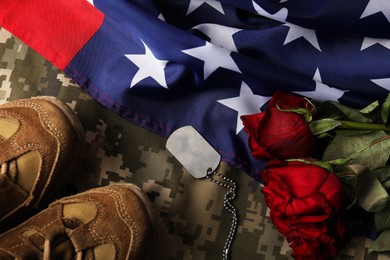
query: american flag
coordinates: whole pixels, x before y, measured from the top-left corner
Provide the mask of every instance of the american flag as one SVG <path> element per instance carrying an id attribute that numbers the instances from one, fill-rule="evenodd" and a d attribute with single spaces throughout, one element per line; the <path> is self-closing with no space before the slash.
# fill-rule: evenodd
<path id="1" fill-rule="evenodd" d="M 97 101 L 125 118 L 166 138 L 176 129 L 190 124 L 201 133 L 210 144 L 216 148 L 226 162 L 242 169 L 255 178 L 265 162 L 255 160 L 251 157 L 240 116 L 257 113 L 264 109 L 274 91 L 286 91 L 298 93 L 318 101 L 331 100 L 359 108 L 379 99 L 384 99 L 390 90 L 390 4 L 384 0 L 330 0 L 326 1 L 314 0 L 125 0 L 28 0 L 22 1 L 0 0 L 0 24 L 19 37 L 80 84 Z"/>

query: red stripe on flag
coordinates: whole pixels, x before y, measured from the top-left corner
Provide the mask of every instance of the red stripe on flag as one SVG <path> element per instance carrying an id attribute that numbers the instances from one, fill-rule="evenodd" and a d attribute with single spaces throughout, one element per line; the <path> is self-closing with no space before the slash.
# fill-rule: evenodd
<path id="1" fill-rule="evenodd" d="M 103 22 L 104 16 L 101 12 L 85 0 L 0 0 L 0 26 L 2 26 L 35 50 L 52 63 L 63 71 L 69 63 L 78 52 L 94 34 L 100 27 Z"/>

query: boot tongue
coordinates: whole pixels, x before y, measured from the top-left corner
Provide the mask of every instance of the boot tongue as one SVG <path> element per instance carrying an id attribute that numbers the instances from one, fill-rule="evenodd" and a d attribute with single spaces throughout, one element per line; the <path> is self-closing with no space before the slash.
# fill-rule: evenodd
<path id="1" fill-rule="evenodd" d="M 8 118 L 0 118 L 0 143 L 11 137 L 16 132 L 19 127 L 19 124 L 17 120 Z M 16 182 L 17 172 L 16 163 L 14 160 L 10 162 L 0 162 L 1 163 L 0 168 L 0 176 L 1 174 L 5 174 L 14 182 Z"/>
<path id="2" fill-rule="evenodd" d="M 38 152 L 34 151 L 30 151 L 14 159 L 7 162 L 3 162 L 0 166 L 0 175 L 2 174 L 7 175 L 10 180 L 16 184 L 26 192 L 30 192 L 37 178 L 39 172 L 40 162 L 40 157 Z"/>
<path id="3" fill-rule="evenodd" d="M 65 228 L 73 230 L 74 229 L 75 229 L 81 225 L 83 225 L 81 224 L 83 223 L 78 220 L 74 218 L 63 218 L 63 223 Z"/>
<path id="4" fill-rule="evenodd" d="M 0 162 L 0 174 L 6 174 L 12 181 L 18 185 L 27 192 L 31 191 L 33 185 L 36 179 L 38 173 L 40 160 L 38 152 L 29 152 L 11 161 L 7 162 Z M 18 120 L 12 118 L 0 117 L 0 144 L 14 135 L 18 130 L 20 125 Z"/>
<path id="5" fill-rule="evenodd" d="M 14 182 L 16 182 L 17 174 L 17 169 L 16 162 L 17 161 L 13 160 L 9 162 L 6 162 L 0 165 L 0 175 L 7 175 L 10 180 Z"/>
<path id="6" fill-rule="evenodd" d="M 46 240 L 44 236 L 37 231 L 33 229 L 25 231 L 22 235 L 27 238 L 36 249 L 42 252 L 42 254 L 48 253 L 44 251 L 50 250 L 50 259 L 72 260 L 75 259 L 76 253 L 75 249 L 72 243 L 67 234 L 67 231 L 72 230 L 83 224 L 76 219 L 64 218 L 63 222 L 66 232 L 58 234 L 49 242 L 48 248 L 46 248 Z M 0 259 L 8 259 L 3 257 L 0 250 Z M 9 259 L 14 259 L 13 257 Z"/>
<path id="7" fill-rule="evenodd" d="M 0 118 L 0 142 L 10 137 L 16 132 L 19 127 L 19 124 L 17 120 L 6 118 Z"/>

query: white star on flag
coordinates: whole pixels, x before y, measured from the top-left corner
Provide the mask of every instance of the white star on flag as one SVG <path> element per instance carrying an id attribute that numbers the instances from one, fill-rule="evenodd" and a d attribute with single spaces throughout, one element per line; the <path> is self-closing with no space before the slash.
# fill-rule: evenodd
<path id="1" fill-rule="evenodd" d="M 125 54 L 125 57 L 135 64 L 139 69 L 132 80 L 131 84 L 131 88 L 139 82 L 146 78 L 151 77 L 160 84 L 163 88 L 168 88 L 166 81 L 165 74 L 165 70 L 164 72 L 165 67 L 168 62 L 167 60 L 160 60 L 155 57 L 147 45 L 143 42 L 142 42 L 145 47 L 145 54 Z"/>
<path id="2" fill-rule="evenodd" d="M 206 42 L 206 45 L 181 51 L 191 56 L 204 61 L 204 79 L 210 76 L 213 72 L 219 68 L 223 68 L 227 69 L 241 73 L 240 69 L 237 66 L 235 62 L 231 56 L 231 52 L 223 48 L 213 44 Z"/>
<path id="3" fill-rule="evenodd" d="M 382 78 L 380 79 L 372 79 L 371 81 L 381 87 L 389 91 L 390 91 L 390 78 Z"/>
<path id="4" fill-rule="evenodd" d="M 161 12 L 158 17 L 158 19 L 160 19 L 162 21 L 166 22 L 165 18 Z"/>
<path id="5" fill-rule="evenodd" d="M 389 23 L 390 21 L 390 5 L 388 0 L 370 0 L 367 5 L 360 18 L 361 19 L 366 17 L 377 13 L 380 12 L 385 16 Z"/>
<path id="6" fill-rule="evenodd" d="M 288 10 L 285 8 L 283 8 L 276 13 L 275 14 L 271 14 L 258 5 L 255 1 L 252 0 L 252 3 L 257 13 L 262 16 L 278 21 L 283 22 L 285 22 L 287 18 L 288 14 Z"/>
<path id="7" fill-rule="evenodd" d="M 87 0 L 90 4 L 94 5 L 94 4 L 93 0 Z"/>
<path id="8" fill-rule="evenodd" d="M 285 45 L 301 37 L 305 38 L 307 41 L 317 49 L 321 52 L 321 49 L 319 45 L 315 30 L 309 29 L 303 27 L 288 23 L 287 23 L 283 25 L 286 26 L 290 27 L 284 43 L 283 45 Z"/>
<path id="9" fill-rule="evenodd" d="M 233 52 L 238 52 L 237 48 L 234 41 L 233 36 L 236 33 L 242 30 L 243 29 L 232 28 L 234 27 L 229 27 L 217 24 L 201 24 L 194 27 L 192 28 L 200 31 L 209 37 L 211 43 L 222 47 Z"/>
<path id="10" fill-rule="evenodd" d="M 239 96 L 231 98 L 216 101 L 233 110 L 237 111 L 236 135 L 244 128 L 243 124 L 240 118 L 243 115 L 248 115 L 255 114 L 261 112 L 260 109 L 265 103 L 269 101 L 271 97 L 266 97 L 254 94 L 248 85 L 244 82 L 242 82 Z"/>
<path id="11" fill-rule="evenodd" d="M 337 101 L 343 96 L 346 91 L 331 87 L 323 83 L 322 82 L 321 76 L 318 67 L 313 78 L 315 82 L 316 86 L 314 91 L 294 91 L 294 93 L 311 98 L 311 99 L 322 102 L 328 100 Z"/>
<path id="12" fill-rule="evenodd" d="M 224 11 L 222 5 L 219 1 L 213 0 L 190 0 L 190 3 L 186 15 L 188 15 L 192 12 L 198 8 L 203 4 L 207 4 L 215 9 L 221 13 L 224 14 Z"/>
<path id="13" fill-rule="evenodd" d="M 373 45 L 378 44 L 379 44 L 388 49 L 390 49 L 390 41 L 389 39 L 377 38 L 365 37 L 364 39 L 360 50 L 363 50 Z"/>

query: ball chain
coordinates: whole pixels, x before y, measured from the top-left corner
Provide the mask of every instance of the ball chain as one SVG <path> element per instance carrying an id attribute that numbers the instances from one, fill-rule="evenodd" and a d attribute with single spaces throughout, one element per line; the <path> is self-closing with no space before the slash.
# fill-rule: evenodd
<path id="1" fill-rule="evenodd" d="M 229 258 L 229 252 L 231 251 L 231 247 L 235 234 L 237 230 L 238 220 L 238 214 L 237 209 L 230 203 L 235 199 L 237 186 L 235 182 L 219 173 L 208 169 L 206 178 L 212 182 L 221 186 L 229 189 L 228 193 L 225 194 L 224 199 L 224 208 L 232 214 L 232 222 L 227 240 L 224 246 L 223 253 L 223 259 L 226 260 Z M 229 184 L 227 184 L 218 180 L 211 178 L 211 175 L 215 175 L 221 178 Z"/>

